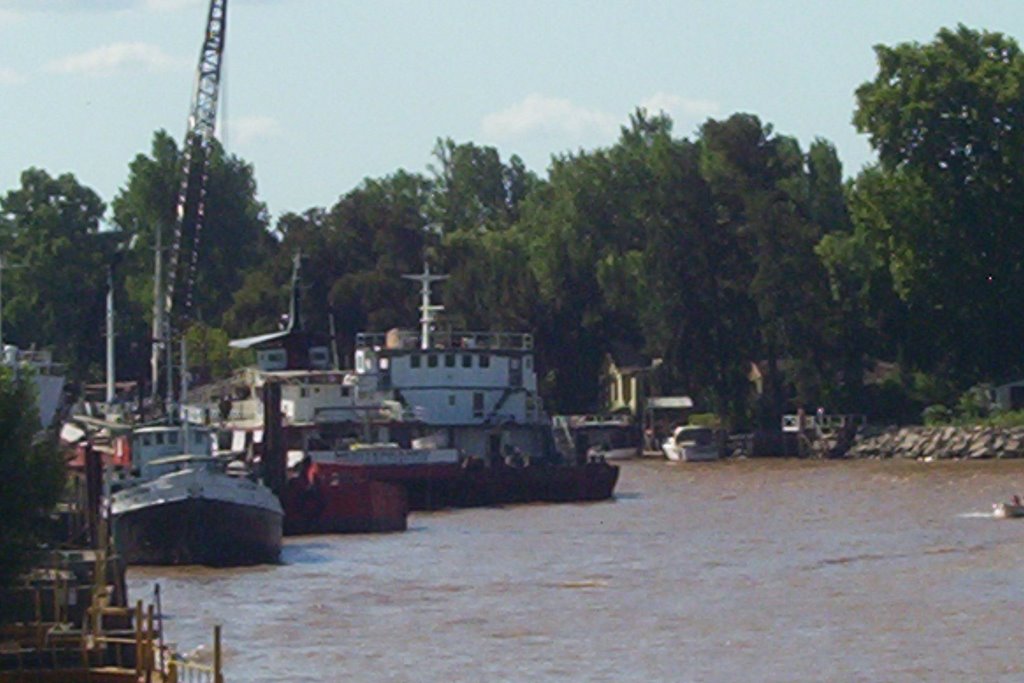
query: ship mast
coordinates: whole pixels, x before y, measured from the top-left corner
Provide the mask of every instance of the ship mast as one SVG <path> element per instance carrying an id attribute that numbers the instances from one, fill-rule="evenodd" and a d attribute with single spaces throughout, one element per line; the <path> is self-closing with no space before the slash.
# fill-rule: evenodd
<path id="1" fill-rule="evenodd" d="M 421 303 L 420 307 L 421 315 L 420 321 L 421 325 L 421 349 L 427 350 L 432 346 L 430 337 L 433 324 L 436 319 L 435 314 L 444 310 L 444 305 L 431 304 L 431 287 L 432 283 L 448 279 L 449 275 L 431 274 L 429 263 L 424 262 L 424 273 L 402 275 L 403 278 L 421 283 Z"/>

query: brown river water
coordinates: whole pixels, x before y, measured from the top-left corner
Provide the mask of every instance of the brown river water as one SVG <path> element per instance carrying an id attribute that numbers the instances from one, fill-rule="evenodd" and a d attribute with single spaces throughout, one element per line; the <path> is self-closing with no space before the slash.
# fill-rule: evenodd
<path id="1" fill-rule="evenodd" d="M 132 568 L 128 574 L 131 598 L 150 599 L 156 582 L 161 587 L 167 639 L 184 651 L 210 641 L 213 623 L 223 624 L 227 681 L 646 681 L 1024 681 L 1024 520 L 993 520 L 990 505 L 1024 489 L 1024 462 L 943 462 L 745 460 L 714 463 L 624 462 L 615 501 L 589 504 L 515 506 L 412 514 L 407 533 L 288 538 L 281 566 L 228 570 L 193 568 Z"/>

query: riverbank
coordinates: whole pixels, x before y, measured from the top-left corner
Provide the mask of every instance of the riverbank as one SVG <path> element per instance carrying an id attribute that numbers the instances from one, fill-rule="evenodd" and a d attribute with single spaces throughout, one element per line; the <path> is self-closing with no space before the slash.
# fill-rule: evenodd
<path id="1" fill-rule="evenodd" d="M 858 433 L 853 444 L 845 454 L 846 458 L 897 458 L 929 461 L 936 460 L 977 459 L 1011 459 L 1024 458 L 1024 427 L 1001 428 L 980 426 L 966 427 L 942 426 L 933 427 L 912 426 L 908 427 L 890 427 L 879 430 L 865 429 Z"/>

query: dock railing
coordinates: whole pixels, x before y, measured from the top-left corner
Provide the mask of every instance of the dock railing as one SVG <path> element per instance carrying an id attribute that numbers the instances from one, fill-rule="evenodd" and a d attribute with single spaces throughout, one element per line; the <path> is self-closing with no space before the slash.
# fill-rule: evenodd
<path id="1" fill-rule="evenodd" d="M 168 663 L 168 674 L 167 679 L 168 683 L 224 683 L 222 668 L 221 625 L 216 625 L 214 629 L 213 660 L 212 664 L 204 664 L 186 659 L 171 658 Z"/>
<path id="2" fill-rule="evenodd" d="M 821 436 L 838 432 L 849 427 L 859 427 L 867 425 L 866 416 L 862 414 L 829 414 L 819 413 L 813 414 L 797 413 L 782 415 L 781 426 L 783 432 L 792 433 L 796 432 L 801 433 L 812 431 Z"/>

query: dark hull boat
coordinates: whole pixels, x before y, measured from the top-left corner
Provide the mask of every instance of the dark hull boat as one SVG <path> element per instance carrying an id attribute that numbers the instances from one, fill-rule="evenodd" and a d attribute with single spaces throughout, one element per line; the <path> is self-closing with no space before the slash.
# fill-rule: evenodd
<path id="1" fill-rule="evenodd" d="M 598 501 L 611 499 L 619 474 L 619 468 L 604 461 L 596 461 L 578 465 L 528 465 L 520 467 L 505 465 L 497 465 L 489 467 L 467 468 L 456 484 L 449 505 L 460 507 L 537 502 L 557 503 Z"/>
<path id="2" fill-rule="evenodd" d="M 285 513 L 284 534 L 291 535 L 326 533 L 364 533 L 402 531 L 406 530 L 409 507 L 406 490 L 401 485 L 385 481 L 376 481 L 357 471 L 332 471 L 328 468 L 317 468 L 290 477 L 280 499 Z"/>
<path id="3" fill-rule="evenodd" d="M 228 475 L 210 458 L 193 458 L 186 456 L 180 459 L 180 469 L 149 480 L 131 484 L 111 496 L 111 516 L 115 547 L 127 564 L 235 566 L 279 562 L 282 542 L 283 512 L 277 498 L 264 486 L 243 476 Z"/>
<path id="4" fill-rule="evenodd" d="M 578 464 L 556 463 L 541 463 L 510 465 L 499 459 L 488 467 L 480 460 L 473 459 L 454 464 L 424 465 L 411 461 L 409 465 L 363 465 L 340 462 L 329 462 L 321 456 L 316 462 L 316 476 L 333 480 L 369 479 L 380 485 L 400 486 L 404 490 L 409 509 L 414 511 L 433 510 L 449 507 L 465 507 L 538 502 L 560 503 L 597 501 L 611 499 L 619 474 L 619 468 L 600 459 Z M 291 520 L 295 506 L 285 496 L 286 515 Z M 397 449 L 393 452 L 399 456 L 403 453 L 414 454 L 418 451 Z M 290 525 L 286 520 L 286 534 Z"/>

